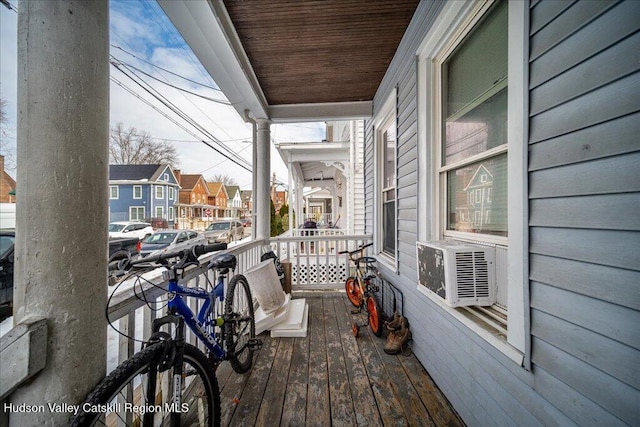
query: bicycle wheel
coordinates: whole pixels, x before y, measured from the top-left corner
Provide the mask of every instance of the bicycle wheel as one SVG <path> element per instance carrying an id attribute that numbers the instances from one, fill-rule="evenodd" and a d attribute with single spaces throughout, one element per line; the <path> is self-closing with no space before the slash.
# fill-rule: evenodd
<path id="1" fill-rule="evenodd" d="M 165 341 L 148 346 L 121 364 L 92 391 L 71 421 L 71 426 L 130 425 L 150 426 L 161 425 L 170 425 L 171 413 L 180 412 L 179 426 L 220 426 L 220 393 L 215 375 L 205 355 L 194 346 L 185 343 L 184 351 L 181 395 L 181 406 L 172 408 L 173 376 L 173 368 L 159 373 L 158 366 L 167 345 Z"/>
<path id="2" fill-rule="evenodd" d="M 368 296 L 366 300 L 366 306 L 368 314 L 369 326 L 374 335 L 378 337 L 382 335 L 382 313 L 378 302 L 375 296 Z"/>
<path id="3" fill-rule="evenodd" d="M 350 276 L 352 277 L 348 277 L 345 283 L 345 290 L 350 302 L 356 307 L 360 307 L 363 299 L 363 294 L 361 286 L 358 283 L 358 278 L 354 276 Z"/>
<path id="4" fill-rule="evenodd" d="M 255 339 L 255 324 L 253 304 L 250 289 L 247 281 L 245 277 L 241 275 L 236 275 L 230 280 L 225 298 L 225 313 L 224 332 L 226 348 L 230 363 L 235 372 L 240 373 L 244 373 L 248 371 L 252 364 L 254 349 L 252 344 Z"/>

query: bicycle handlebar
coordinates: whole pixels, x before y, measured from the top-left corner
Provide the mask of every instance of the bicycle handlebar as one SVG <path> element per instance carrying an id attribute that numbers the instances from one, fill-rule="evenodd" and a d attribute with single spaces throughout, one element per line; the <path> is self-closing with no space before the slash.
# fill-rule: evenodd
<path id="1" fill-rule="evenodd" d="M 118 265 L 117 270 L 127 270 L 135 265 L 144 264 L 155 262 L 161 262 L 173 258 L 178 258 L 183 259 L 191 255 L 195 261 L 201 255 L 208 253 L 227 249 L 227 243 L 213 243 L 215 244 L 203 245 L 197 245 L 189 249 L 185 249 L 178 251 L 168 252 L 153 256 L 147 257 L 132 261 L 130 260 L 122 260 Z"/>
<path id="2" fill-rule="evenodd" d="M 338 254 L 347 254 L 352 255 L 363 250 L 368 247 L 372 246 L 373 244 L 373 242 L 367 244 L 363 244 L 358 248 L 352 251 L 348 251 L 348 250 L 338 252 Z"/>

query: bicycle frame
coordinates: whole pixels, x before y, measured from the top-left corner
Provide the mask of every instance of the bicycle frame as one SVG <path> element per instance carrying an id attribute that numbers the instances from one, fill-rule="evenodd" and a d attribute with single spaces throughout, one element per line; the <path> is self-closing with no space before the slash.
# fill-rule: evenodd
<path id="1" fill-rule="evenodd" d="M 175 276 L 169 281 L 168 288 L 169 297 L 168 308 L 170 313 L 174 313 L 183 317 L 185 323 L 194 334 L 199 338 L 218 360 L 223 360 L 228 355 L 225 351 L 218 343 L 215 337 L 207 332 L 205 322 L 207 317 L 215 307 L 216 302 L 222 302 L 224 299 L 224 280 L 227 275 L 220 275 L 214 288 L 211 292 L 198 288 L 189 288 L 179 284 Z M 204 301 L 196 317 L 195 314 L 186 303 L 184 297 L 196 298 Z M 215 326 L 223 326 L 217 321 Z"/>

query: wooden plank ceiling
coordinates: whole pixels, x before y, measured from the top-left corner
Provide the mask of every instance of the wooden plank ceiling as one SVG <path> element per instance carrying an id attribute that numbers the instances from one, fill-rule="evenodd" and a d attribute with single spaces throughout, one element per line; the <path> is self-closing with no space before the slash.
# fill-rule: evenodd
<path id="1" fill-rule="evenodd" d="M 267 100 L 270 105 L 362 101 L 371 101 L 377 89 L 420 0 L 223 0 L 226 8 Z"/>

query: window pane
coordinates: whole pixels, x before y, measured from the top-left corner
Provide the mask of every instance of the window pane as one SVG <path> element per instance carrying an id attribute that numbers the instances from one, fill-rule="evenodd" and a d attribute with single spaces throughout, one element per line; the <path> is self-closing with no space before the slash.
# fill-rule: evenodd
<path id="1" fill-rule="evenodd" d="M 444 164 L 451 164 L 465 159 L 490 149 L 507 143 L 507 89 L 505 88 L 463 116 L 453 120 L 447 120 L 445 131 Z"/>
<path id="2" fill-rule="evenodd" d="M 448 192 L 447 229 L 451 230 L 503 236 L 507 236 L 507 155 L 503 154 L 447 172 Z"/>
<path id="3" fill-rule="evenodd" d="M 395 155 L 396 141 L 395 122 L 383 132 L 383 163 L 384 172 L 383 179 L 384 179 L 383 188 L 395 187 Z"/>
<path id="4" fill-rule="evenodd" d="M 506 134 L 507 113 L 508 19 L 507 8 L 508 2 L 504 1 L 497 5 L 464 39 L 443 65 L 445 126 L 444 130 L 443 165 L 451 164 L 507 143 Z"/>
<path id="5" fill-rule="evenodd" d="M 395 211 L 395 200 L 387 202 L 383 203 L 383 251 L 392 255 L 395 256 L 395 230 L 396 226 Z"/>

